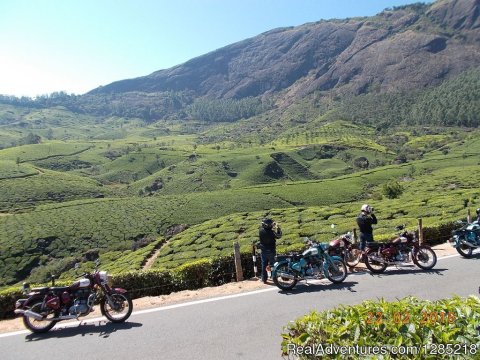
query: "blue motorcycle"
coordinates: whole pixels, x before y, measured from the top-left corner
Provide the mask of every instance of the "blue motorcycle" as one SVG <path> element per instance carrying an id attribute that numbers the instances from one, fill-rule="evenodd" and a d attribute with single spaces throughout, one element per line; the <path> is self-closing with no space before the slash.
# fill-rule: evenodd
<path id="1" fill-rule="evenodd" d="M 272 277 L 276 286 L 282 290 L 290 290 L 296 285 L 298 281 L 310 279 L 320 279 L 325 277 L 334 283 L 340 283 L 344 281 L 347 275 L 347 268 L 341 257 L 328 255 L 328 245 L 314 242 L 306 237 L 306 243 L 310 247 L 301 254 L 296 253 L 285 256 L 278 256 L 272 272 Z"/>
<path id="2" fill-rule="evenodd" d="M 452 236 L 449 240 L 452 245 L 456 249 L 459 254 L 467 258 L 471 257 L 474 249 L 480 248 L 480 224 L 477 222 L 470 223 L 466 223 L 461 221 L 457 221 L 457 223 L 464 225 L 459 229 L 452 231 Z"/>

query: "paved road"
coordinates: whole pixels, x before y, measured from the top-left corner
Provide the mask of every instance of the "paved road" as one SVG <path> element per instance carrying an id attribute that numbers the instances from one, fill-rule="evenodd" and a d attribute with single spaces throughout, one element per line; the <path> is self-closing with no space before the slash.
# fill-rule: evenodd
<path id="1" fill-rule="evenodd" d="M 441 259 L 432 272 L 425 272 L 413 267 L 398 269 L 392 268 L 382 275 L 371 275 L 367 273 L 349 275 L 343 284 L 334 285 L 322 280 L 321 284 L 299 285 L 292 292 L 284 293 L 273 287 L 250 293 L 177 305 L 134 313 L 126 324 L 115 325 L 101 321 L 69 328 L 54 329 L 49 333 L 41 336 L 28 333 L 0 337 L 1 359 L 48 359 L 60 356 L 64 359 L 167 359 L 171 360 L 198 359 L 250 359 L 280 359 L 281 329 L 290 321 L 311 311 L 329 309 L 339 304 L 355 304 L 367 299 L 382 297 L 390 301 L 410 294 L 418 297 L 432 300 L 457 295 L 464 296 L 477 293 L 480 283 L 480 255 L 470 259 L 464 259 L 457 256 Z"/>

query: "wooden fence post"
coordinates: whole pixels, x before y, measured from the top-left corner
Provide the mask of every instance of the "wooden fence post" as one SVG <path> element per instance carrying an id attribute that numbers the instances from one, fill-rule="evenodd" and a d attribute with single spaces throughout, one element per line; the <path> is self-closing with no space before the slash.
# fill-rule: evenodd
<path id="1" fill-rule="evenodd" d="M 239 243 L 238 242 L 234 242 L 234 259 L 235 263 L 236 275 L 237 282 L 239 281 L 243 281 L 243 271 L 241 262 L 240 247 Z"/>
<path id="2" fill-rule="evenodd" d="M 418 218 L 418 228 L 419 240 L 419 244 L 422 245 L 424 241 L 423 226 L 423 220 L 422 218 Z"/>
<path id="3" fill-rule="evenodd" d="M 471 220 L 471 215 L 470 208 L 468 208 L 467 211 L 467 223 L 471 224 L 469 223 L 473 222 Z"/>

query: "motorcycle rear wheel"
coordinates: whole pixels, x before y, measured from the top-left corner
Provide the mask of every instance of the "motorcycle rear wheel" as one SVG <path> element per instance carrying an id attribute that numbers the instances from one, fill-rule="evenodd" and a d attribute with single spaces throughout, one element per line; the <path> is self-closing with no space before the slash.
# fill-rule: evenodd
<path id="1" fill-rule="evenodd" d="M 424 270 L 428 270 L 431 269 L 435 266 L 437 261 L 437 257 L 435 253 L 430 247 L 426 246 L 420 246 L 414 254 L 413 258 L 413 262 L 419 267 Z"/>
<path id="2" fill-rule="evenodd" d="M 387 261 L 383 258 L 379 258 L 378 254 L 374 253 L 368 253 L 365 259 L 365 264 L 368 269 L 373 273 L 379 274 L 384 272 L 386 269 L 388 265 Z"/>
<path id="3" fill-rule="evenodd" d="M 461 243 L 460 245 L 456 247 L 457 252 L 462 256 L 466 258 L 468 258 L 472 257 L 473 250 L 472 247 L 469 246 L 465 244 Z"/>
<path id="4" fill-rule="evenodd" d="M 27 316 L 23 315 L 23 322 L 26 328 L 27 328 L 34 333 L 45 333 L 54 327 L 57 321 L 37 320 L 32 317 Z M 43 301 L 44 300 L 40 299 L 30 307 L 30 311 L 44 315 L 45 313 L 45 319 L 57 317 L 57 314 L 53 310 L 49 310 L 48 313 L 42 312 L 41 309 Z"/>
<path id="5" fill-rule="evenodd" d="M 334 269 L 332 265 L 330 263 L 325 274 L 328 279 L 333 283 L 340 283 L 344 281 L 347 276 L 347 270 L 346 266 L 344 262 L 338 259 L 332 259 L 332 261 L 338 269 L 338 271 L 334 271 Z"/>
<path id="6" fill-rule="evenodd" d="M 101 312 L 108 320 L 114 323 L 121 323 L 127 320 L 131 314 L 133 309 L 133 303 L 130 297 L 127 293 L 115 293 L 109 296 L 112 300 L 113 303 L 113 307 L 105 297 L 101 300 L 100 306 Z"/>
<path id="7" fill-rule="evenodd" d="M 279 288 L 282 290 L 290 290 L 297 284 L 298 280 L 298 278 L 293 274 L 289 268 L 287 263 L 282 263 L 284 264 L 279 264 L 274 271 L 272 275 L 274 284 Z M 282 276 L 282 273 L 287 274 L 290 276 L 294 276 L 294 279 L 287 278 Z"/>

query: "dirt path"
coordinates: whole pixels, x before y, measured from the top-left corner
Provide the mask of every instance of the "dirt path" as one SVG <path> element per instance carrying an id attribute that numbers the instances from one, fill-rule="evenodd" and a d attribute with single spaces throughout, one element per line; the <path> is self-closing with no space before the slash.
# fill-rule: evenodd
<path id="1" fill-rule="evenodd" d="M 145 270 L 149 270 L 152 266 L 160 254 L 160 252 L 161 248 L 159 249 L 157 249 L 154 253 L 147 261 L 143 267 L 142 269 Z"/>
<path id="2" fill-rule="evenodd" d="M 246 292 L 268 287 L 274 285 L 270 283 L 264 284 L 256 279 L 251 279 L 240 282 L 229 283 L 216 287 L 209 287 L 196 290 L 187 290 L 160 296 L 150 297 L 146 297 L 133 300 L 133 305 L 134 311 L 137 310 L 152 308 L 197 300 Z M 20 317 L 15 319 L 0 321 L 0 333 L 4 333 L 22 330 L 26 330 Z M 450 244 L 446 243 L 433 247 L 436 253 L 438 258 L 458 253 Z M 86 319 L 100 316 L 100 311 L 97 305 L 94 312 L 88 316 L 81 319 Z M 359 264 L 355 269 L 355 272 L 361 272 L 367 270 L 363 264 Z"/>

